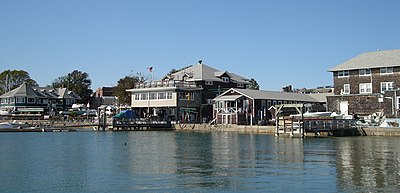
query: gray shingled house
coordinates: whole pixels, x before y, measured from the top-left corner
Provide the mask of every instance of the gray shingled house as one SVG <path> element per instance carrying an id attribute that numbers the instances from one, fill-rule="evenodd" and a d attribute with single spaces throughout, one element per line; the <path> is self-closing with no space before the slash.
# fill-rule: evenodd
<path id="1" fill-rule="evenodd" d="M 59 111 L 69 109 L 80 97 L 71 91 L 69 91 L 65 88 L 33 87 L 25 83 L 16 88 L 0 96 L 0 108 L 16 112 L 28 112 L 45 113 L 51 111 Z"/>
<path id="2" fill-rule="evenodd" d="M 385 51 L 381 51 L 367 52 L 357 56 L 333 68 L 328 70 L 333 73 L 334 89 L 334 96 L 328 97 L 328 110 L 345 114 L 369 115 L 375 113 L 382 114 L 383 112 L 386 116 L 391 117 L 399 116 L 400 98 L 400 94 L 399 90 L 400 84 L 400 50 L 389 50 Z"/>

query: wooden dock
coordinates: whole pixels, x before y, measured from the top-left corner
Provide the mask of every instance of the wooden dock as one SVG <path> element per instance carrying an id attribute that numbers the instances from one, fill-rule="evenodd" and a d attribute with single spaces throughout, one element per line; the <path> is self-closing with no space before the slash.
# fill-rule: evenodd
<path id="1" fill-rule="evenodd" d="M 123 131 L 155 131 L 155 130 L 159 131 L 163 131 L 174 130 L 174 128 L 171 123 L 170 121 L 157 120 L 143 119 L 136 118 L 134 119 L 113 119 L 111 124 L 104 123 L 100 123 L 98 129 L 99 130 Z"/>
<path id="2" fill-rule="evenodd" d="M 27 128 L 15 128 L 5 129 L 1 129 L 0 132 L 72 132 L 76 131 L 76 129 L 70 128 L 42 128 L 31 127 Z"/>
<path id="3" fill-rule="evenodd" d="M 330 136 L 358 135 L 360 135 L 362 128 L 357 127 L 355 120 L 349 119 L 338 119 L 328 116 L 303 117 L 304 109 L 304 104 L 283 104 L 281 105 L 277 105 L 277 108 L 275 116 L 276 122 L 276 128 L 275 135 L 278 136 L 282 134 L 288 134 L 291 136 L 297 135 L 303 137 L 309 134 L 316 136 L 323 134 Z M 295 116 L 292 115 L 295 114 Z"/>
<path id="4" fill-rule="evenodd" d="M 306 136 L 309 134 L 316 136 L 322 135 L 320 134 L 325 133 L 324 135 L 333 136 L 354 135 L 357 135 L 360 128 L 356 125 L 354 120 L 344 119 L 297 119 L 286 117 L 280 117 L 277 125 L 276 126 L 276 130 L 275 134 L 278 136 L 281 134 L 288 134 L 292 136 L 298 135 L 302 137 Z"/>

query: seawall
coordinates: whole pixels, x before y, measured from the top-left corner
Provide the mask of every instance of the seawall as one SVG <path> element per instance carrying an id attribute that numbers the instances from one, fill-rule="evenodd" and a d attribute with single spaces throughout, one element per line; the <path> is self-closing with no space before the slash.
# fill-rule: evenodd
<path id="1" fill-rule="evenodd" d="M 246 125 L 218 125 L 198 124 L 174 124 L 173 126 L 176 131 L 222 131 L 233 132 L 252 133 L 275 134 L 275 126 L 264 126 L 252 125 L 254 126 Z M 400 127 L 365 127 L 361 130 L 364 132 L 358 135 L 371 136 L 400 136 Z M 306 134 L 309 136 L 313 136 L 313 134 Z"/>
<path id="2" fill-rule="evenodd" d="M 253 133 L 257 133 L 274 134 L 275 132 L 275 126 L 264 126 L 252 125 L 254 126 L 246 125 L 218 125 L 198 124 L 173 124 L 174 128 L 178 131 L 225 131 L 234 132 Z"/>
<path id="3" fill-rule="evenodd" d="M 365 131 L 365 135 L 370 136 L 400 136 L 400 127 L 366 127 L 362 129 Z"/>

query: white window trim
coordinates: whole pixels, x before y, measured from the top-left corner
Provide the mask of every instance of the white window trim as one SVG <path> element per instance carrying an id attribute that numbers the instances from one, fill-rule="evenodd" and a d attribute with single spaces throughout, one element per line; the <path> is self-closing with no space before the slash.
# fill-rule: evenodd
<path id="1" fill-rule="evenodd" d="M 222 82 L 227 83 L 229 83 L 229 78 L 227 77 L 222 77 Z"/>
<path id="2" fill-rule="evenodd" d="M 393 90 L 393 82 L 381 82 L 380 87 L 381 85 L 381 92 L 383 92 L 389 90 Z M 383 86 L 384 84 L 386 88 L 384 91 Z"/>
<path id="3" fill-rule="evenodd" d="M 166 99 L 168 100 L 172 99 L 172 92 L 167 92 L 166 95 Z"/>
<path id="4" fill-rule="evenodd" d="M 242 83 L 237 83 L 237 87 L 242 88 L 244 87 L 244 84 Z"/>
<path id="5" fill-rule="evenodd" d="M 338 71 L 338 78 L 342 78 L 349 77 L 350 72 L 348 70 L 344 70 L 342 71 Z M 346 74 L 343 72 L 347 72 L 347 75 L 343 75 Z M 342 73 L 342 75 L 339 74 Z"/>
<path id="6" fill-rule="evenodd" d="M 344 84 L 343 87 L 343 93 L 341 94 L 345 95 L 350 94 L 350 84 Z M 346 89 L 346 85 L 348 88 L 349 89 Z"/>
<path id="7" fill-rule="evenodd" d="M 371 76 L 371 70 L 368 68 L 364 68 L 366 69 L 359 69 L 359 76 Z M 369 73 L 367 73 L 368 70 Z"/>
<path id="8" fill-rule="evenodd" d="M 134 96 L 134 100 L 137 101 L 141 100 L 141 94 L 139 93 L 135 93 Z"/>
<path id="9" fill-rule="evenodd" d="M 371 94 L 372 92 L 372 83 L 360 83 L 359 86 L 359 93 L 362 94 Z"/>
<path id="10" fill-rule="evenodd" d="M 205 81 L 205 85 L 213 85 L 213 81 Z"/>
<path id="11" fill-rule="evenodd" d="M 25 97 L 16 97 L 16 101 L 15 99 L 16 103 L 20 104 L 25 103 Z M 21 99 L 23 100 L 20 100 Z"/>
<path id="12" fill-rule="evenodd" d="M 383 75 L 393 74 L 393 69 L 394 71 L 393 67 L 381 67 L 380 70 L 380 74 Z M 382 69 L 386 69 L 386 72 L 382 73 Z M 391 72 L 387 72 L 389 68 L 390 70 L 391 68 Z"/>
<path id="13" fill-rule="evenodd" d="M 152 92 L 150 93 L 149 94 L 149 99 L 152 100 L 158 100 L 158 93 L 156 92 Z"/>
<path id="14" fill-rule="evenodd" d="M 397 102 L 397 107 L 396 105 L 398 111 L 400 108 L 400 96 L 397 96 L 396 100 Z"/>

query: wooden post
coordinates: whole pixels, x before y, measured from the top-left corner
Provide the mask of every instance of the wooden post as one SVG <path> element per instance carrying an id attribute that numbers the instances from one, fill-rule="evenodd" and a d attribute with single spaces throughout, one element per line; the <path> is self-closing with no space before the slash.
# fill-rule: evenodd
<path id="1" fill-rule="evenodd" d="M 291 131 L 290 136 L 293 136 L 294 135 L 294 131 L 292 130 L 294 130 L 293 119 L 292 117 L 291 119 Z"/>

